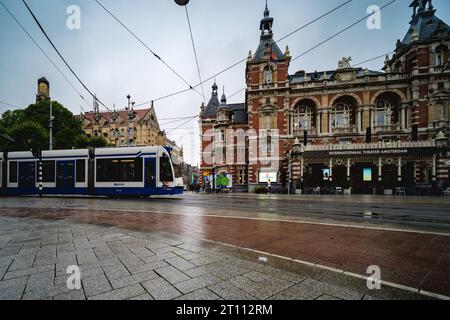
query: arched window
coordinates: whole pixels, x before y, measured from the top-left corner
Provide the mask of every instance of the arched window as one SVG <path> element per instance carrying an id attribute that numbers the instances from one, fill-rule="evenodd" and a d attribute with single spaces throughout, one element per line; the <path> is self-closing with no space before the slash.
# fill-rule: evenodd
<path id="1" fill-rule="evenodd" d="M 263 77 L 264 75 L 264 83 L 267 84 L 272 84 L 273 82 L 273 71 L 271 67 L 270 66 L 266 66 L 264 70 Z"/>
<path id="2" fill-rule="evenodd" d="M 332 117 L 333 115 L 333 119 L 332 124 L 334 128 L 348 128 L 350 125 L 350 107 L 348 104 L 344 103 L 339 103 L 334 106 Z"/>
<path id="3" fill-rule="evenodd" d="M 308 106 L 300 106 L 296 108 L 294 115 L 294 128 L 300 131 L 308 130 L 308 131 L 312 129 L 312 125 L 313 115 L 312 109 Z"/>
<path id="4" fill-rule="evenodd" d="M 380 95 L 376 98 L 373 113 L 373 125 L 378 131 L 395 130 L 403 129 L 407 128 L 408 124 L 408 116 L 407 112 L 405 108 L 401 108 L 402 99 L 397 93 L 391 92 L 385 92 Z"/>
<path id="5" fill-rule="evenodd" d="M 447 60 L 448 56 L 448 50 L 447 46 L 443 45 L 441 45 L 436 48 L 435 52 L 436 66 L 444 66 Z"/>
<path id="6" fill-rule="evenodd" d="M 307 131 L 311 132 L 314 128 L 316 120 L 315 118 L 317 106 L 313 100 L 305 99 L 298 102 L 296 106 L 294 107 L 294 111 L 292 120 L 292 124 L 293 134 L 299 134 L 303 132 L 303 131 Z"/>
<path id="7" fill-rule="evenodd" d="M 375 114 L 375 125 L 377 126 L 381 126 L 390 125 L 390 120 L 392 116 L 392 106 L 390 102 L 385 100 L 378 100 L 376 105 Z"/>

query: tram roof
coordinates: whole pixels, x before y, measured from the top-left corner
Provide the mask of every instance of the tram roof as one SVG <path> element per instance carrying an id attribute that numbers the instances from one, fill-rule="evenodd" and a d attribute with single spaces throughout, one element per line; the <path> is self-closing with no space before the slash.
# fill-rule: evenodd
<path id="1" fill-rule="evenodd" d="M 89 156 L 89 150 L 87 149 L 71 149 L 67 150 L 62 150 L 46 151 L 42 151 L 42 157 L 45 158 L 54 158 L 63 157 L 84 158 Z"/>
<path id="2" fill-rule="evenodd" d="M 33 159 L 35 158 L 32 152 L 30 151 L 23 151 L 21 152 L 9 152 L 8 155 L 8 160 L 19 159 Z"/>
<path id="3" fill-rule="evenodd" d="M 167 153 L 166 149 L 160 146 L 152 146 L 148 147 L 136 147 L 114 148 L 108 148 L 96 149 L 95 151 L 95 155 L 114 155 L 123 156 L 125 155 L 138 156 L 141 154 L 156 154 Z"/>

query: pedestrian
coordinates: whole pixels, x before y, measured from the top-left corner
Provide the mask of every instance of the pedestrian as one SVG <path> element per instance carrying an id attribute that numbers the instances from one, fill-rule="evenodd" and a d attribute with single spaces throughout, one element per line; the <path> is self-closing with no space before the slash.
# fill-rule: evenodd
<path id="1" fill-rule="evenodd" d="M 268 194 L 271 194 L 272 190 L 272 187 L 271 180 L 268 180 L 268 189 L 267 187 L 268 191 Z"/>

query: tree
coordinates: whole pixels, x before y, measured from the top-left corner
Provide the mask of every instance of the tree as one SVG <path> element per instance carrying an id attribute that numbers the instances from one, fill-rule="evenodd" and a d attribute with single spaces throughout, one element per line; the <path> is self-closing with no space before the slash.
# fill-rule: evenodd
<path id="1" fill-rule="evenodd" d="M 7 151 L 27 151 L 31 150 L 35 152 L 46 149 L 48 145 L 48 136 L 47 132 L 39 123 L 31 121 L 26 121 L 20 124 L 16 124 L 11 127 L 7 129 L 7 134 L 12 137 L 15 141 L 10 143 L 7 148 Z"/>
<path id="2" fill-rule="evenodd" d="M 75 138 L 83 134 L 81 122 L 75 118 L 72 112 L 56 101 L 52 101 L 52 113 L 54 118 L 53 123 L 53 137 L 54 149 L 70 149 L 74 147 L 79 147 L 75 142 Z M 49 126 L 50 108 L 50 101 L 44 101 L 36 104 L 32 104 L 27 108 L 25 110 L 26 117 L 40 123 L 42 126 L 48 130 Z"/>
<path id="3" fill-rule="evenodd" d="M 50 101 L 45 101 L 30 105 L 25 110 L 19 110 L 7 111 L 3 113 L 0 122 L 0 130 L 4 129 L 12 138 L 20 142 L 10 145 L 9 150 L 13 146 L 17 148 L 16 151 L 30 150 L 26 142 L 27 138 L 32 140 L 34 134 L 29 130 L 22 132 L 18 131 L 17 128 L 27 129 L 33 128 L 38 129 L 39 133 L 38 140 L 42 139 L 42 130 L 44 130 L 47 138 L 49 134 Z M 53 145 L 54 149 L 66 149 L 79 148 L 84 146 L 83 140 L 78 138 L 83 135 L 82 124 L 70 111 L 56 101 L 52 101 L 53 125 Z M 43 147 L 44 150 L 49 150 L 48 139 Z M 103 141 L 95 141 L 91 144 L 97 144 L 102 145 Z M 23 133 L 28 133 L 31 135 L 26 138 Z M 30 126 L 30 122 L 34 122 L 33 126 Z M 26 123 L 26 127 L 19 126 Z"/>
<path id="4" fill-rule="evenodd" d="M 80 148 L 84 148 L 82 149 L 89 148 L 96 148 L 109 146 L 105 138 L 101 137 L 91 137 L 89 138 L 84 135 L 79 135 L 75 140 L 75 144 Z"/>
<path id="5" fill-rule="evenodd" d="M 15 125 L 22 123 L 27 120 L 24 110 L 8 110 L 2 114 L 2 116 L 0 120 L 0 126 L 4 129 L 9 128 Z"/>

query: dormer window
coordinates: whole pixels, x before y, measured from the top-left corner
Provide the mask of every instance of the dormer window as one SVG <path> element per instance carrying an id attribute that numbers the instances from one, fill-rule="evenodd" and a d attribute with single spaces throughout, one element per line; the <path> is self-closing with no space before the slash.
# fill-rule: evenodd
<path id="1" fill-rule="evenodd" d="M 264 83 L 267 84 L 272 84 L 273 82 L 273 71 L 271 67 L 270 66 L 266 66 L 264 70 Z"/>

